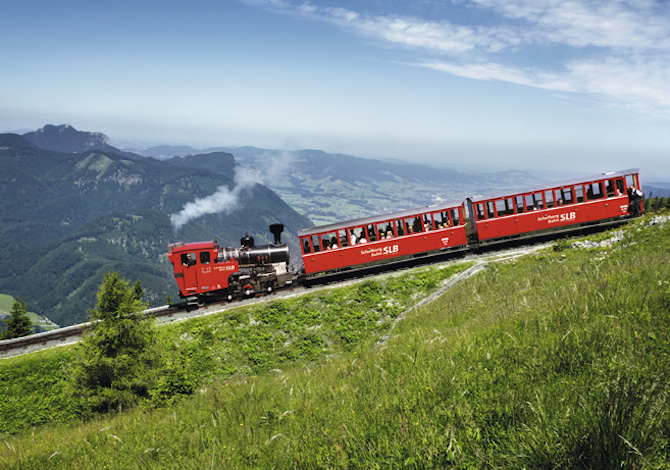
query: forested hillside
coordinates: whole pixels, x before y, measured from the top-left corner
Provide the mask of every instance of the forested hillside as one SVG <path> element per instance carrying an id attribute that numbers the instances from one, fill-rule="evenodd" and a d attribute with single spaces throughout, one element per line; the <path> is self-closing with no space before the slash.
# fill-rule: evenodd
<path id="1" fill-rule="evenodd" d="M 217 238 L 223 244 L 236 246 L 246 231 L 260 241 L 271 241 L 267 225 L 279 221 L 286 226 L 285 240 L 296 247 L 295 234 L 299 228 L 311 226 L 311 222 L 294 211 L 273 192 L 251 180 L 241 188 L 236 176 L 239 167 L 231 155 L 222 153 L 201 156 L 206 165 L 198 165 L 199 156 L 191 157 L 193 163 L 164 162 L 135 155 L 133 159 L 123 153 L 96 149 L 100 136 L 93 138 L 92 150 L 76 153 L 47 150 L 37 147 L 19 134 L 2 134 L 0 139 L 0 239 L 4 249 L 0 251 L 0 291 L 23 299 L 31 310 L 45 315 L 62 326 L 83 321 L 95 301 L 95 291 L 105 271 L 114 269 L 130 279 L 140 279 L 146 291 L 146 299 L 153 305 L 164 304 L 168 295 L 177 300 L 177 292 L 166 256 L 167 244 L 176 241 L 196 241 Z M 219 213 L 195 214 L 176 230 L 170 216 L 181 212 L 186 204 L 205 199 L 218 191 L 229 191 L 237 187 L 235 203 L 230 208 L 214 207 Z M 42 136 L 54 146 L 57 135 L 46 137 Z M 79 133 L 73 145 L 83 145 Z M 71 135 L 53 128 L 57 134 Z"/>

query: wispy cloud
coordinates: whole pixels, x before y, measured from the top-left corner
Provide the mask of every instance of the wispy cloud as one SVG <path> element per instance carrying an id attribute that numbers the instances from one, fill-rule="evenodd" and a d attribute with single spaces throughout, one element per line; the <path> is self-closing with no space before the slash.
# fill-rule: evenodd
<path id="1" fill-rule="evenodd" d="M 566 93 L 585 93 L 601 99 L 605 102 L 655 116 L 670 117 L 670 4 L 662 0 L 495 0 L 452 0 L 452 4 L 469 14 L 437 21 L 416 16 L 405 16 L 366 12 L 306 2 L 294 2 L 290 0 L 246 0 L 249 4 L 259 5 L 284 14 L 298 15 L 329 23 L 394 47 L 413 50 L 420 55 L 413 64 L 458 76 L 480 80 L 492 80 Z M 531 50 L 534 57 L 542 57 L 541 61 L 529 59 Z M 470 24 L 463 24 L 463 18 L 470 18 Z"/>

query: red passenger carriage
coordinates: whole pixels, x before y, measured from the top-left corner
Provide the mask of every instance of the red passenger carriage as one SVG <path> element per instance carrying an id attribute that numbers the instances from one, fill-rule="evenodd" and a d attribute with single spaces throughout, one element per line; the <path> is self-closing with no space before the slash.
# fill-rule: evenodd
<path id="1" fill-rule="evenodd" d="M 384 262 L 397 261 L 420 255 L 433 253 L 466 246 L 465 218 L 464 205 L 452 205 L 434 206 L 386 214 L 301 230 L 298 234 L 300 241 L 305 272 L 308 276 L 324 272 L 332 272 L 352 267 L 362 267 Z"/>
<path id="2" fill-rule="evenodd" d="M 629 188 L 640 189 L 638 169 L 629 169 L 542 187 L 493 197 L 470 198 L 466 200 L 470 223 L 468 228 L 471 240 L 477 240 L 481 243 L 497 242 L 515 238 L 533 235 L 547 231 L 572 229 L 585 225 L 609 223 L 642 211 L 641 201 L 628 196 Z"/>

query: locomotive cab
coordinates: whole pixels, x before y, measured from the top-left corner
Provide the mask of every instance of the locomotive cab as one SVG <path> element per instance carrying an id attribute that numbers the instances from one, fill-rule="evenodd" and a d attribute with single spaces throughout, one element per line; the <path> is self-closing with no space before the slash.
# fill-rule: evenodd
<path id="1" fill-rule="evenodd" d="M 172 244 L 168 246 L 168 256 L 173 266 L 174 276 L 179 288 L 181 297 L 186 298 L 189 303 L 197 302 L 201 305 L 204 297 L 216 292 L 226 291 L 229 287 L 229 278 L 231 274 L 239 271 L 239 262 L 232 258 L 224 259 L 219 256 L 220 248 L 216 242 L 185 243 Z"/>

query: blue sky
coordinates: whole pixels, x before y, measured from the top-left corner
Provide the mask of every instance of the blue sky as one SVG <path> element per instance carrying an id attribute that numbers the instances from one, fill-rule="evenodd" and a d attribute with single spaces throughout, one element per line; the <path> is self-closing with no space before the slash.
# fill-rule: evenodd
<path id="1" fill-rule="evenodd" d="M 115 145 L 189 144 L 196 147 L 248 145 L 280 149 L 314 148 L 372 158 L 392 158 L 451 167 L 490 169 L 524 169 L 573 170 L 578 173 L 640 167 L 646 179 L 670 178 L 670 4 L 664 1 L 460 0 L 383 1 L 271 0 L 116 1 L 112 2 L 3 0 L 0 18 L 0 133 L 68 123 L 80 130 L 104 132 Z"/>

